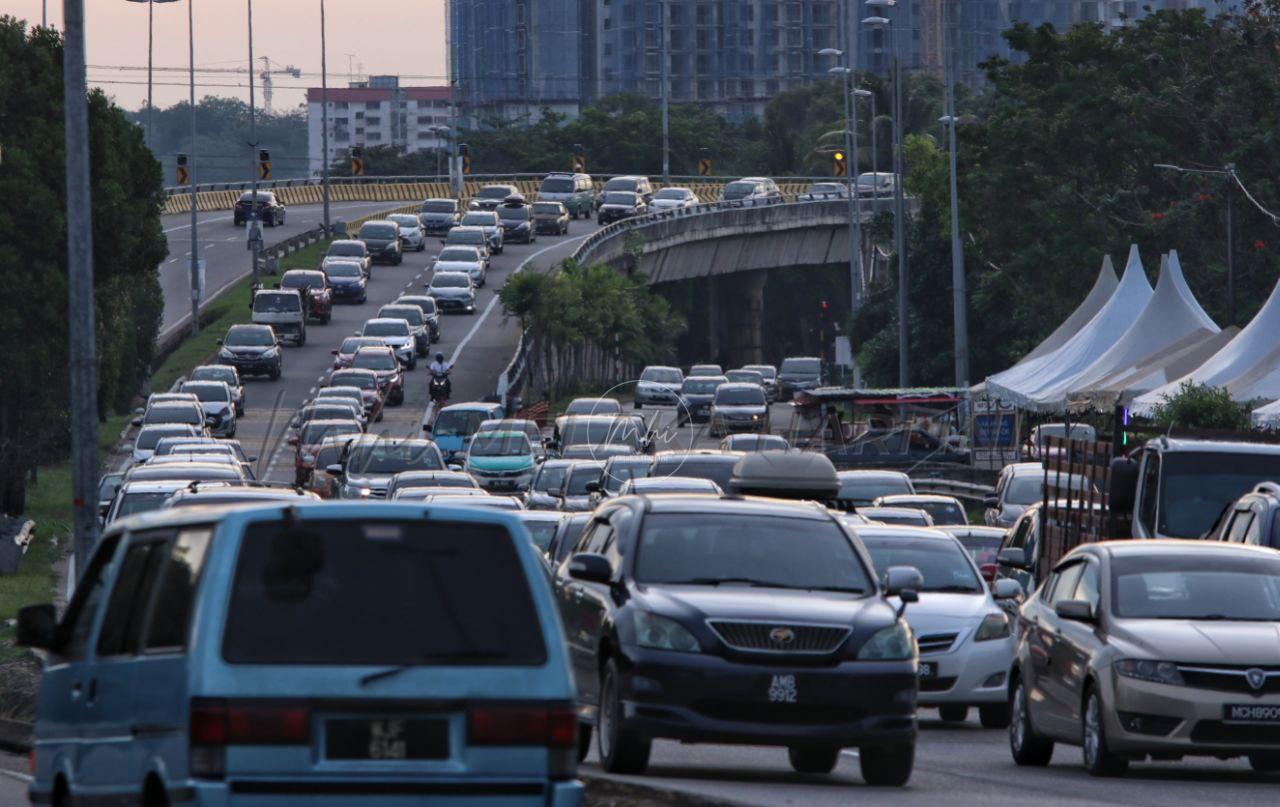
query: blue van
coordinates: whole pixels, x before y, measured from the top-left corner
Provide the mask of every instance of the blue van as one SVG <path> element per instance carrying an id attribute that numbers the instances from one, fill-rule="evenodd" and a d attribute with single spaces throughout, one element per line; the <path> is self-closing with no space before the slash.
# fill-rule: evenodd
<path id="1" fill-rule="evenodd" d="M 424 431 L 428 433 L 448 460 L 465 453 L 468 442 L 484 420 L 504 418 L 505 412 L 501 403 L 469 402 L 449 405 L 440 409 L 433 423 L 424 426 Z"/>
<path id="2" fill-rule="evenodd" d="M 565 642 L 544 567 L 516 518 L 500 511 L 376 503 L 330 503 L 226 510 L 182 509 L 121 520 L 104 534 L 60 623 L 49 605 L 27 607 L 19 613 L 18 642 L 49 652 L 38 696 L 31 799 L 36 804 L 100 803 L 230 805 L 463 803 L 580 805 L 578 725 Z"/>

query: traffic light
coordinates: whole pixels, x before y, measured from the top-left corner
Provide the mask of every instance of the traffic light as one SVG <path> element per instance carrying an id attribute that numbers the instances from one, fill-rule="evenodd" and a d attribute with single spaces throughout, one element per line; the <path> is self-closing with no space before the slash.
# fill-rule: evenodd
<path id="1" fill-rule="evenodd" d="M 361 176 L 365 175 L 365 166 L 362 147 L 355 146 L 350 149 L 350 171 L 352 176 Z"/>
<path id="2" fill-rule="evenodd" d="M 265 149 L 259 150 L 259 179 L 265 181 L 271 179 L 271 165 L 269 151 Z"/>
<path id="3" fill-rule="evenodd" d="M 188 156 L 184 153 L 180 153 L 176 155 L 176 178 L 177 184 L 185 186 L 189 183 L 188 162 Z"/>
<path id="4" fill-rule="evenodd" d="M 471 174 L 471 159 L 469 151 L 469 145 L 465 143 L 458 143 L 458 153 L 461 159 L 462 173 L 467 174 Z"/>
<path id="5" fill-rule="evenodd" d="M 846 155 L 843 150 L 837 150 L 832 154 L 833 166 L 833 176 L 838 177 L 842 177 L 847 175 Z"/>

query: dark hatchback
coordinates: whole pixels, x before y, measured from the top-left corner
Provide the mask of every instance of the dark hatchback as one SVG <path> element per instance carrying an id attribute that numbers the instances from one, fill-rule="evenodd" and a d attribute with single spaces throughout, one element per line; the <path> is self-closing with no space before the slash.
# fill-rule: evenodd
<path id="1" fill-rule="evenodd" d="M 794 769 L 814 774 L 832 771 L 843 747 L 859 747 L 863 778 L 873 785 L 902 785 L 911 775 L 916 737 L 917 654 L 910 630 L 886 596 L 897 593 L 913 602 L 919 572 L 903 568 L 888 569 L 883 593 L 864 551 L 828 510 L 817 504 L 717 496 L 644 497 L 624 496 L 600 506 L 556 572 L 556 592 L 576 678 L 583 736 L 595 725 L 602 766 L 612 773 L 641 773 L 647 766 L 652 739 L 786 746 Z"/>
<path id="2" fill-rule="evenodd" d="M 367 300 L 367 282 L 359 261 L 331 261 L 326 264 L 323 270 L 327 278 L 334 299 L 362 303 Z"/>
<path id="3" fill-rule="evenodd" d="M 617 191 L 613 191 L 602 194 L 597 216 L 598 224 L 604 224 L 644 214 L 648 212 L 647 202 L 638 194 L 633 192 Z"/>
<path id="4" fill-rule="evenodd" d="M 363 223 L 356 238 L 365 243 L 372 261 L 398 265 L 403 261 L 402 245 L 398 225 L 391 221 L 385 220 L 374 220 Z"/>

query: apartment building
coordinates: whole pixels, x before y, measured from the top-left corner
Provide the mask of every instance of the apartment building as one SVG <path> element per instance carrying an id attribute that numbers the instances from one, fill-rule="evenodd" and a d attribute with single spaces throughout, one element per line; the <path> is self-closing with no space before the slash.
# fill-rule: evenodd
<path id="1" fill-rule="evenodd" d="M 401 87 L 395 76 L 373 76 L 366 82 L 354 82 L 347 88 L 328 88 L 328 116 L 329 132 L 328 155 L 323 153 L 322 92 L 321 88 L 309 88 L 307 94 L 310 171 L 318 171 L 326 160 L 330 163 L 345 157 L 353 146 L 369 147 L 390 145 L 401 146 L 407 153 L 447 147 L 447 140 L 434 128 L 451 125 L 451 90 L 447 87 Z"/>

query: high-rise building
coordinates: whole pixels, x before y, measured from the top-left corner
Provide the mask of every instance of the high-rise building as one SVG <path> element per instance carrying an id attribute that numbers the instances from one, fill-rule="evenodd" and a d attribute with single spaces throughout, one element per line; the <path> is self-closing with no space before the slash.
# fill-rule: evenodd
<path id="1" fill-rule="evenodd" d="M 352 146 L 370 147 L 392 145 L 401 147 L 406 153 L 447 147 L 447 140 L 432 128 L 451 125 L 451 92 L 449 87 L 401 87 L 395 76 L 373 76 L 366 82 L 354 82 L 347 88 L 328 88 L 329 151 L 323 154 L 322 92 L 320 88 L 308 88 L 308 147 L 310 172 L 317 172 L 326 161 L 330 164 L 346 155 Z"/>

